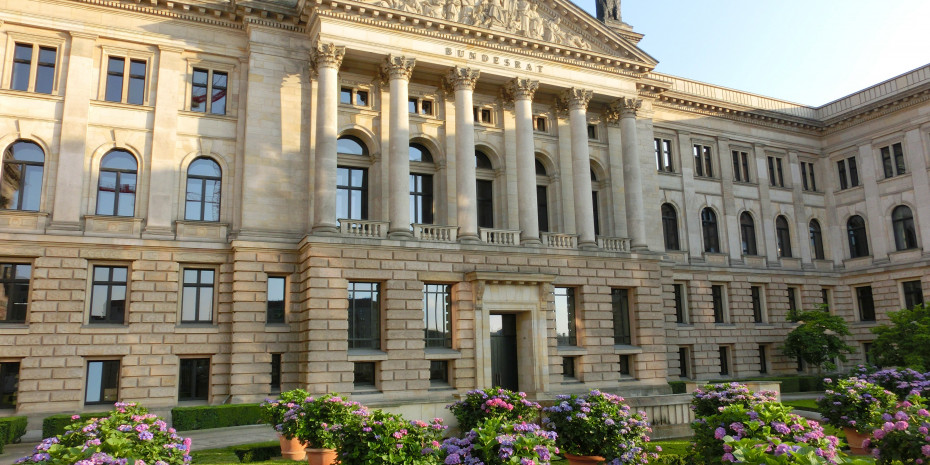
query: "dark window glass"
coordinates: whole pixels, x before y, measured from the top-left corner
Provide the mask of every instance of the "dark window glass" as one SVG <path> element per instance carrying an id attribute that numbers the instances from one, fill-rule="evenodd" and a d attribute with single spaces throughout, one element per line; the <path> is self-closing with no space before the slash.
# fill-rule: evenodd
<path id="1" fill-rule="evenodd" d="M 198 158 L 189 166 L 187 176 L 186 202 L 185 215 L 186 220 L 215 222 L 219 221 L 220 213 L 222 176 L 220 166 L 210 158 Z"/>
<path id="2" fill-rule="evenodd" d="M 814 164 L 812 163 L 808 163 L 808 170 L 810 181 L 810 190 L 816 192 L 817 190 L 816 180 L 815 173 Z"/>
<path id="3" fill-rule="evenodd" d="M 211 99 L 210 112 L 217 115 L 226 115 L 226 104 L 228 93 L 228 77 L 227 73 L 214 71 L 212 75 Z"/>
<path id="4" fill-rule="evenodd" d="M 548 203 L 547 186 L 537 186 L 537 207 L 538 227 L 541 232 L 547 232 L 550 230 L 549 225 L 549 216 Z"/>
<path id="5" fill-rule="evenodd" d="M 714 320 L 715 323 L 725 323 L 725 307 L 723 293 L 723 285 L 711 285 Z"/>
<path id="6" fill-rule="evenodd" d="M 713 172 L 711 154 L 711 149 L 708 145 L 703 147 L 704 157 L 704 166 L 707 177 L 714 177 Z"/>
<path id="7" fill-rule="evenodd" d="M 417 99 L 415 98 L 408 98 L 408 112 L 413 114 L 417 114 L 418 113 L 417 106 Z"/>
<path id="8" fill-rule="evenodd" d="M 870 286 L 856 287 L 856 295 L 859 312 L 860 321 L 875 321 L 875 312 L 872 288 Z"/>
<path id="9" fill-rule="evenodd" d="M 632 375 L 632 364 L 631 355 L 620 355 L 619 362 L 619 372 L 622 377 L 628 377 Z"/>
<path id="10" fill-rule="evenodd" d="M 357 389 L 374 389 L 376 385 L 375 374 L 375 362 L 356 362 L 354 365 L 354 387 Z"/>
<path id="11" fill-rule="evenodd" d="M 215 270 L 209 269 L 183 269 L 182 310 L 181 323 L 212 323 L 213 317 Z"/>
<path id="12" fill-rule="evenodd" d="M 685 304 L 684 285 L 682 284 L 673 284 L 674 300 L 676 316 L 676 323 L 684 324 L 687 323 Z"/>
<path id="13" fill-rule="evenodd" d="M 596 140 L 597 138 L 597 127 L 594 125 L 590 125 L 590 123 L 587 127 L 587 131 L 588 139 L 592 140 Z"/>
<path id="14" fill-rule="evenodd" d="M 903 151 L 903 147 L 901 143 L 897 143 L 892 145 L 892 152 L 893 152 L 896 175 L 901 175 L 906 173 L 904 157 Z"/>
<path id="15" fill-rule="evenodd" d="M 751 300 L 753 312 L 753 318 L 755 323 L 764 323 L 764 317 L 762 295 L 762 288 L 759 286 L 750 286 L 751 296 Z"/>
<path id="16" fill-rule="evenodd" d="M 716 215 L 712 209 L 708 208 L 704 208 L 701 213 L 702 227 L 704 247 L 704 252 L 715 253 L 720 253 L 718 232 Z"/>
<path id="17" fill-rule="evenodd" d="M 359 139 L 353 136 L 342 136 L 337 141 L 337 153 L 342 154 L 364 156 L 368 157 L 368 150 L 366 145 Z"/>
<path id="18" fill-rule="evenodd" d="M 741 167 L 739 157 L 739 151 L 732 151 L 733 170 L 734 176 L 734 180 L 738 181 L 742 181 Z"/>
<path id="19" fill-rule="evenodd" d="M 855 187 L 859 186 L 859 181 L 857 165 L 856 160 L 853 156 L 847 159 L 850 182 L 850 187 Z"/>
<path id="20" fill-rule="evenodd" d="M 110 360 L 108 361 L 89 361 L 87 371 L 85 397 L 85 405 L 112 403 L 118 401 L 119 393 L 119 383 L 120 361 L 116 360 Z"/>
<path id="21" fill-rule="evenodd" d="M 493 123 L 492 122 L 492 111 L 489 109 L 481 109 L 480 113 L 481 115 L 481 122 L 487 124 Z"/>
<path id="22" fill-rule="evenodd" d="M 266 323 L 285 323 L 286 282 L 286 278 L 279 276 L 269 276 L 267 279 L 267 294 Z"/>
<path id="23" fill-rule="evenodd" d="M 545 117 L 534 117 L 534 130 L 540 132 L 547 132 L 547 122 Z"/>
<path id="24" fill-rule="evenodd" d="M 796 371 L 799 372 L 803 372 L 804 370 L 804 364 L 803 360 L 799 356 L 796 360 Z"/>
<path id="25" fill-rule="evenodd" d="M 799 310 L 797 302 L 797 288 L 791 287 L 787 287 L 788 299 L 788 307 L 789 311 L 794 310 Z"/>
<path id="26" fill-rule="evenodd" d="M 555 306 L 557 344 L 561 346 L 577 346 L 575 303 L 575 290 L 572 288 L 563 288 L 557 287 L 554 294 Z"/>
<path id="27" fill-rule="evenodd" d="M 830 308 L 830 300 L 829 289 L 825 288 L 821 288 L 821 299 L 822 303 L 824 306 L 824 311 L 825 311 L 829 312 Z"/>
<path id="28" fill-rule="evenodd" d="M 352 95 L 353 93 L 351 88 L 347 88 L 343 87 L 340 91 L 340 104 L 353 104 Z"/>
<path id="29" fill-rule="evenodd" d="M 811 247 L 812 258 L 819 260 L 825 259 L 822 236 L 822 231 L 818 221 L 816 220 L 811 220 L 809 224 L 809 228 Z"/>
<path id="30" fill-rule="evenodd" d="M 337 168 L 336 185 L 337 189 L 336 198 L 336 208 L 337 218 L 363 220 L 367 219 L 368 213 L 368 168 L 340 167 Z"/>
<path id="31" fill-rule="evenodd" d="M 695 176 L 704 176 L 704 173 L 702 157 L 702 146 L 698 145 L 693 145 L 693 151 L 695 170 Z"/>
<path id="32" fill-rule="evenodd" d="M 600 226 L 599 203 L 599 196 L 597 190 L 592 193 L 592 201 L 593 219 L 595 237 L 600 235 Z"/>
<path id="33" fill-rule="evenodd" d="M 783 258 L 789 258 L 793 256 L 792 251 L 789 228 L 788 222 L 784 216 L 778 216 L 776 219 L 776 244 L 778 257 Z"/>
<path id="34" fill-rule="evenodd" d="M 362 106 L 369 106 L 369 95 L 368 91 L 360 90 L 355 91 L 355 105 Z"/>
<path id="35" fill-rule="evenodd" d="M 418 162 L 433 163 L 434 160 L 429 150 L 424 146 L 420 144 L 416 143 L 411 143 L 408 150 L 409 161 L 414 162 Z"/>
<path id="36" fill-rule="evenodd" d="M 575 367 L 576 357 L 562 357 L 563 378 L 568 379 L 575 379 L 576 377 Z"/>
<path id="37" fill-rule="evenodd" d="M 623 345 L 632 345 L 632 335 L 629 296 L 629 289 L 611 289 L 612 307 L 614 330 L 614 344 Z"/>
<path id="38" fill-rule="evenodd" d="M 538 158 L 534 160 L 535 164 L 535 171 L 537 176 L 548 176 L 546 168 L 544 164 L 538 159 Z"/>
<path id="39" fill-rule="evenodd" d="M 136 193 L 137 169 L 137 163 L 135 157 L 128 152 L 121 150 L 113 150 L 104 156 L 101 162 L 98 183 L 96 213 L 100 215 L 133 217 L 134 209 Z"/>
<path id="40" fill-rule="evenodd" d="M 748 155 L 746 152 L 736 151 L 732 151 L 734 174 L 735 181 L 750 182 Z"/>
<path id="41" fill-rule="evenodd" d="M 767 363 L 767 349 L 765 345 L 758 345 L 758 349 L 760 368 L 760 374 L 768 374 Z"/>
<path id="42" fill-rule="evenodd" d="M 675 209 L 671 204 L 664 203 L 661 208 L 663 231 L 665 246 L 666 250 L 680 250 L 680 244 L 679 239 L 677 213 Z"/>
<path id="43" fill-rule="evenodd" d="M 920 280 L 902 282 L 902 286 L 906 308 L 910 309 L 918 305 L 922 305 L 924 301 L 922 285 Z"/>
<path id="44" fill-rule="evenodd" d="M 448 385 L 449 381 L 449 362 L 444 360 L 430 360 L 430 378 L 431 384 L 440 385 Z"/>
<path id="45" fill-rule="evenodd" d="M 881 153 L 882 162 L 884 173 L 884 178 L 889 178 L 894 176 L 891 154 L 891 146 L 887 147 L 882 147 L 880 151 Z"/>
<path id="46" fill-rule="evenodd" d="M 480 179 L 476 181 L 476 203 L 478 214 L 478 226 L 484 228 L 494 228 L 493 199 L 493 186 L 492 181 Z"/>
<path id="47" fill-rule="evenodd" d="M 757 255 L 756 233 L 752 216 L 747 212 L 743 212 L 740 216 L 740 227 L 742 243 L 742 253 L 745 255 Z"/>
<path id="48" fill-rule="evenodd" d="M 872 349 L 872 343 L 863 343 L 863 350 L 864 354 L 865 362 L 867 366 L 875 366 L 874 362 L 872 354 L 871 355 Z"/>
<path id="49" fill-rule="evenodd" d="M 801 162 L 800 165 L 802 181 L 803 190 L 808 191 L 806 190 L 810 190 L 809 188 L 809 184 L 807 174 L 807 165 L 809 165 L 805 162 Z"/>
<path id="50" fill-rule="evenodd" d="M 358 282 L 349 282 L 348 287 L 348 313 L 349 317 L 348 338 L 348 345 L 349 349 L 359 348 L 364 349 L 381 349 L 380 314 L 380 291 L 378 283 Z"/>
<path id="51" fill-rule="evenodd" d="M 5 263 L 0 265 L 0 323 L 25 323 L 30 290 L 31 264 L 13 264 Z"/>
<path id="52" fill-rule="evenodd" d="M 53 90 L 55 77 L 55 70 L 57 50 L 54 48 L 44 47 L 40 47 L 39 51 L 35 85 L 35 92 L 40 93 L 51 94 Z"/>
<path id="53" fill-rule="evenodd" d="M 29 44 L 20 44 L 15 44 L 12 72 L 11 85 L 11 89 L 16 90 L 27 91 L 29 86 L 29 81 L 30 77 L 33 46 Z"/>
<path id="54" fill-rule="evenodd" d="M 904 250 L 916 248 L 918 247 L 916 235 L 916 230 L 912 213 L 909 207 L 902 205 L 895 208 L 892 213 L 892 223 L 896 250 Z"/>
<path id="55" fill-rule="evenodd" d="M 434 115 L 433 108 L 433 102 L 430 100 L 422 100 L 420 107 L 420 114 L 425 115 Z"/>
<path id="56" fill-rule="evenodd" d="M 192 82 L 191 111 L 200 112 L 206 112 L 207 106 L 208 80 L 209 71 L 204 69 L 199 69 L 195 68 L 193 71 Z"/>
<path id="57" fill-rule="evenodd" d="M 282 361 L 282 354 L 276 353 L 271 355 L 271 384 L 270 382 L 271 391 L 275 392 L 279 392 L 281 389 Z"/>
<path id="58" fill-rule="evenodd" d="M 493 167 L 489 158 L 486 154 L 480 151 L 476 151 L 476 169 L 483 169 L 492 170 Z"/>
<path id="59" fill-rule="evenodd" d="M 207 400 L 209 392 L 210 382 L 210 358 L 197 358 L 195 359 L 180 359 L 179 384 L 179 390 L 178 401 Z"/>
<path id="60" fill-rule="evenodd" d="M 126 307 L 128 269 L 124 267 L 104 266 L 94 266 L 90 307 L 90 323 L 115 323 L 120 324 L 124 323 Z"/>
<path id="61" fill-rule="evenodd" d="M 728 347 L 719 347 L 720 375 L 729 375 L 730 371 L 729 366 L 728 351 Z"/>
<path id="62" fill-rule="evenodd" d="M 657 168 L 659 171 L 674 172 L 671 149 L 671 140 L 656 138 L 658 139 L 654 139 L 655 150 L 657 159 Z"/>
<path id="63" fill-rule="evenodd" d="M 869 250 L 865 222 L 861 216 L 856 215 L 849 218 L 847 222 L 847 229 L 849 246 L 851 258 L 865 257 L 869 255 Z"/>
<path id="64" fill-rule="evenodd" d="M 845 160 L 838 160 L 837 163 L 838 175 L 840 187 L 841 190 L 846 189 L 849 187 L 848 185 Z"/>
<path id="65" fill-rule="evenodd" d="M 447 284 L 424 284 L 424 303 L 425 347 L 452 348 L 451 298 L 451 286 Z"/>
<path id="66" fill-rule="evenodd" d="M 413 223 L 426 224 L 433 224 L 433 207 L 434 203 L 433 196 L 433 176 L 425 174 L 410 174 L 410 218 Z"/>
<path id="67" fill-rule="evenodd" d="M 44 152 L 37 144 L 26 141 L 17 141 L 9 146 L 4 152 L 2 164 L 2 177 L 0 177 L 0 209 L 28 211 L 38 211 L 40 204 L 44 163 Z"/>
<path id="68" fill-rule="evenodd" d="M 0 409 L 15 409 L 17 403 L 20 362 L 2 362 L 0 365 Z"/>
<path id="69" fill-rule="evenodd" d="M 679 365 L 679 376 L 682 378 L 688 378 L 688 359 L 689 361 L 688 353 L 688 349 L 684 347 L 679 347 L 678 351 Z"/>

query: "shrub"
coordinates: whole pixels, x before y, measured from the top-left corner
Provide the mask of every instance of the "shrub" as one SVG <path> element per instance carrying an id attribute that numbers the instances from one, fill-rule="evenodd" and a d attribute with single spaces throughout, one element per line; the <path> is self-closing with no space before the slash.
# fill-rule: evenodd
<path id="1" fill-rule="evenodd" d="M 482 463 L 486 465 L 518 464 L 523 465 L 549 465 L 552 455 L 560 452 L 556 446 L 557 434 L 543 429 L 536 424 L 514 423 L 498 418 L 489 418 L 460 438 L 448 438 L 441 447 L 446 457 L 444 464 L 469 464 Z"/>
<path id="2" fill-rule="evenodd" d="M 852 375 L 878 385 L 896 394 L 899 399 L 903 399 L 910 395 L 914 390 L 923 397 L 930 397 L 930 372 L 924 373 L 908 368 L 902 369 L 888 369 L 878 370 L 870 369 L 860 365 L 857 369 L 853 370 Z"/>
<path id="3" fill-rule="evenodd" d="M 342 425 L 352 422 L 356 412 L 360 414 L 367 413 L 367 408 L 356 402 L 346 401 L 333 393 L 316 398 L 308 397 L 285 417 L 285 421 L 296 421 L 296 436 L 310 448 L 338 449 L 339 444 L 338 425 Z"/>
<path id="4" fill-rule="evenodd" d="M 725 441 L 732 450 L 731 454 L 737 463 L 776 465 L 873 465 L 873 461 L 866 458 L 849 457 L 839 451 L 833 457 L 828 458 L 818 454 L 818 449 L 809 445 L 775 439 L 768 441 L 762 441 L 745 438 L 738 440 L 726 436 Z"/>
<path id="5" fill-rule="evenodd" d="M 845 354 L 852 352 L 852 347 L 843 342 L 842 336 L 850 336 L 847 324 L 841 316 L 832 315 L 822 307 L 821 309 L 806 311 L 791 311 L 786 319 L 790 322 L 801 323 L 787 335 L 784 345 L 781 349 L 784 355 L 791 358 L 800 358 L 811 366 L 818 367 L 824 367 L 831 370 L 835 368 L 833 360 L 838 359 L 846 363 Z"/>
<path id="6" fill-rule="evenodd" d="M 897 401 L 897 397 L 892 393 L 879 386 L 858 378 L 853 377 L 834 381 L 828 378 L 824 381 L 828 384 L 824 395 L 817 400 L 818 408 L 825 422 L 837 428 L 849 427 L 861 432 L 869 431 L 869 423 L 873 417 L 880 414 L 884 409 L 893 407 Z"/>
<path id="7" fill-rule="evenodd" d="M 435 419 L 430 424 L 420 421 L 406 421 L 402 416 L 377 410 L 359 409 L 353 412 L 353 419 L 347 423 L 331 427 L 339 430 L 340 437 L 337 451 L 341 465 L 364 465 L 381 463 L 388 464 L 417 465 L 431 465 L 440 463 L 440 441 L 446 428 L 440 419 Z"/>
<path id="8" fill-rule="evenodd" d="M 282 392 L 277 400 L 266 399 L 263 403 L 260 404 L 262 421 L 273 426 L 282 424 L 287 411 L 302 402 L 310 396 L 307 391 L 300 389 L 293 390 Z"/>
<path id="9" fill-rule="evenodd" d="M 98 464 L 115 465 L 125 465 L 130 459 L 137 463 L 156 463 L 168 465 L 183 465 L 190 461 L 190 438 L 182 439 L 162 420 L 133 403 L 115 403 L 115 410 L 102 417 L 81 421 L 78 415 L 73 416 L 75 422 L 67 426 L 67 431 L 61 435 L 44 439 L 35 449 L 32 455 L 21 459 L 16 463 L 52 465 L 94 465 Z"/>
<path id="10" fill-rule="evenodd" d="M 83 421 L 92 418 L 100 418 L 108 415 L 108 412 L 94 412 L 77 415 L 78 419 L 74 419 L 74 415 L 58 414 L 47 417 L 43 419 L 42 433 L 43 437 L 48 438 L 64 434 L 68 426 L 78 420 Z"/>
<path id="11" fill-rule="evenodd" d="M 872 447 L 878 465 L 905 464 L 917 464 L 930 461 L 930 412 L 928 412 L 926 400 L 914 394 L 896 408 L 882 414 L 876 428 L 872 431 L 868 446 Z"/>
<path id="12" fill-rule="evenodd" d="M 871 331 L 877 335 L 872 346 L 871 354 L 879 365 L 890 366 L 908 367 L 921 371 L 930 370 L 930 303 L 911 308 L 887 313 L 892 324 L 875 326 Z"/>
<path id="13" fill-rule="evenodd" d="M 240 463 L 262 462 L 281 455 L 280 443 L 276 440 L 267 442 L 237 446 L 232 448 Z"/>
<path id="14" fill-rule="evenodd" d="M 469 431 L 485 420 L 491 418 L 496 418 L 512 422 L 535 421 L 538 417 L 540 405 L 525 399 L 526 394 L 522 392 L 518 393 L 497 387 L 483 390 L 475 390 L 467 392 L 464 399 L 448 406 L 458 421 L 461 431 Z"/>
<path id="15" fill-rule="evenodd" d="M 18 443 L 27 430 L 28 420 L 26 416 L 17 416 L 13 417 L 8 417 L 0 418 L 0 425 L 5 425 L 7 426 L 5 434 L 0 433 L 0 444 L 9 444 Z"/>
<path id="16" fill-rule="evenodd" d="M 231 405 L 184 407 L 176 407 L 171 410 L 172 424 L 177 430 L 182 431 L 201 430 L 234 426 L 251 425 L 262 423 L 262 410 L 258 404 L 235 404 Z"/>
<path id="17" fill-rule="evenodd" d="M 640 460 L 644 463 L 650 456 L 643 447 L 649 440 L 647 434 L 651 431 L 644 412 L 633 413 L 629 406 L 623 403 L 622 397 L 594 390 L 585 395 L 557 395 L 557 404 L 543 410 L 548 414 L 544 424 L 552 427 L 558 433 L 557 444 L 562 451 L 575 455 L 591 455 L 602 456 L 611 461 L 616 459 L 621 463 L 628 463 L 634 460 Z"/>
<path id="18" fill-rule="evenodd" d="M 740 405 L 747 407 L 756 403 L 767 401 L 775 401 L 777 395 L 771 391 L 761 391 L 757 393 L 750 391 L 746 385 L 732 382 L 727 384 L 708 384 L 698 388 L 692 394 L 691 408 L 697 417 L 704 417 L 718 413 L 721 408 L 730 405 Z"/>
<path id="19" fill-rule="evenodd" d="M 7 442 L 5 438 L 9 436 L 10 427 L 9 423 L 0 423 L 0 454 L 3 454 L 4 447 Z"/>

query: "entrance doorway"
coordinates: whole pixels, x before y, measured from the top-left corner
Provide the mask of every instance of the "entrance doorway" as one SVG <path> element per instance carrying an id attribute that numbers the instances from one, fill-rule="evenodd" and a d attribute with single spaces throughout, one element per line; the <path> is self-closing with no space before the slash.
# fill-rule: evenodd
<path id="1" fill-rule="evenodd" d="M 491 377 L 492 385 L 515 391 L 519 390 L 518 382 L 517 341 L 516 335 L 517 319 L 515 314 L 490 314 L 490 323 L 491 363 Z"/>

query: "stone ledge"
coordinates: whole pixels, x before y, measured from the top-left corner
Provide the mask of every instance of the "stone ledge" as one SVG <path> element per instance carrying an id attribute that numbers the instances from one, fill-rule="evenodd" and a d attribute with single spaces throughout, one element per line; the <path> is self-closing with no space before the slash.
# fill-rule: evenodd
<path id="1" fill-rule="evenodd" d="M 84 234 L 89 235 L 107 237 L 130 237 L 137 238 L 141 237 L 142 231 L 143 218 L 133 217 L 107 216 L 101 215 L 88 215 L 84 217 Z"/>

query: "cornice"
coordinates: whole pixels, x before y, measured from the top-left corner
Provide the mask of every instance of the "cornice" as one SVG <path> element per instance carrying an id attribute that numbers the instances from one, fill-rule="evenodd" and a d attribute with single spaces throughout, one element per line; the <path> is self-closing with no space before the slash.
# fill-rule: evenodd
<path id="1" fill-rule="evenodd" d="M 930 82 L 909 92 L 878 101 L 844 115 L 828 119 L 823 122 L 823 132 L 828 135 L 866 122 L 874 120 L 904 109 L 930 101 Z"/>

